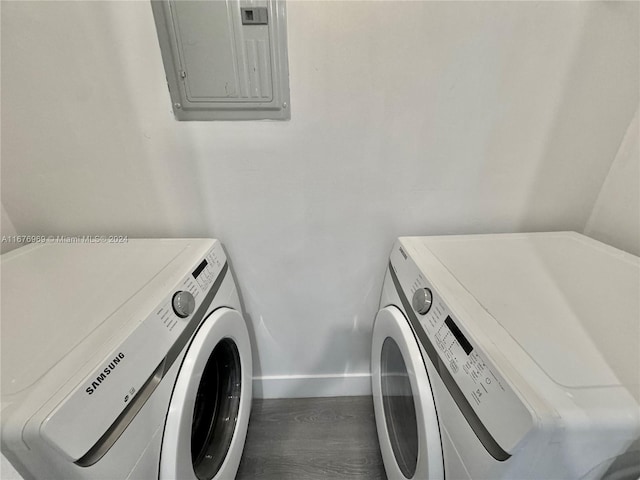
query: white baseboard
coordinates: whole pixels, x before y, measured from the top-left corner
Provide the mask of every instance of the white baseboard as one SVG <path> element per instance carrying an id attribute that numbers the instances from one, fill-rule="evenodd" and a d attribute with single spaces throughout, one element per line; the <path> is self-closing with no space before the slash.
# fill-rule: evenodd
<path id="1" fill-rule="evenodd" d="M 319 375 L 298 375 L 253 377 L 253 398 L 296 398 L 319 397 L 350 396 L 371 395 L 371 373 L 349 373 L 351 374 Z"/>

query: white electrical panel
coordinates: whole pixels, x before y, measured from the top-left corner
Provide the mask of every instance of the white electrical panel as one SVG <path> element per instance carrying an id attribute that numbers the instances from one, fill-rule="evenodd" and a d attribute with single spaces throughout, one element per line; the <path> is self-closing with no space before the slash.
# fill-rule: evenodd
<path id="1" fill-rule="evenodd" d="M 152 0 L 152 6 L 175 117 L 179 120 L 225 120 L 290 119 L 290 111 L 286 29 L 286 12 L 284 0 Z"/>

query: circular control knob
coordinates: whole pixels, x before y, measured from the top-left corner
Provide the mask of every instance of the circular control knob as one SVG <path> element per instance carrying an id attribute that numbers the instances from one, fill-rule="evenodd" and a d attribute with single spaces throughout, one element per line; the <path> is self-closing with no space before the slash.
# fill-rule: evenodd
<path id="1" fill-rule="evenodd" d="M 432 291 L 428 288 L 419 288 L 414 294 L 412 300 L 412 305 L 415 311 L 420 314 L 424 315 L 429 312 L 432 305 Z"/>
<path id="2" fill-rule="evenodd" d="M 178 317 L 182 318 L 186 318 L 194 312 L 195 308 L 195 299 L 193 295 L 189 292 L 185 291 L 179 291 L 174 294 L 172 301 L 172 306 L 175 313 Z"/>

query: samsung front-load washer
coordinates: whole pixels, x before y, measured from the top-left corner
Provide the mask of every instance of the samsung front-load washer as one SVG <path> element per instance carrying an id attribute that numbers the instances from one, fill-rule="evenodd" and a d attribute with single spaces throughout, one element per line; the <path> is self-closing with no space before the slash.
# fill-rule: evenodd
<path id="1" fill-rule="evenodd" d="M 252 395 L 252 366 L 250 342 L 233 276 L 220 242 L 208 239 L 130 240 L 125 243 L 68 242 L 33 244 L 2 255 L 2 367 L 2 452 L 26 479 L 233 479 L 236 473 L 245 441 Z"/>
<path id="2" fill-rule="evenodd" d="M 576 233 L 548 233 L 400 238 L 392 248 L 378 313 L 375 320 L 372 349 L 372 383 L 377 430 L 388 479 L 637 479 L 640 475 L 640 348 L 640 259 Z"/>

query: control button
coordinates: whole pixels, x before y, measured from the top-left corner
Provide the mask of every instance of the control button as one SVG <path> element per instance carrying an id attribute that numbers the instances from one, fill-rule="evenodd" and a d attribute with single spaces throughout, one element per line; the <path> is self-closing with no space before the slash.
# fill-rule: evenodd
<path id="1" fill-rule="evenodd" d="M 420 288 L 414 293 L 412 301 L 412 305 L 415 311 L 420 314 L 424 315 L 429 312 L 432 305 L 432 293 L 430 289 L 426 288 Z"/>
<path id="2" fill-rule="evenodd" d="M 453 360 L 451 360 L 450 363 L 450 368 L 453 373 L 457 373 L 458 369 L 458 364 Z"/>
<path id="3" fill-rule="evenodd" d="M 193 295 L 189 292 L 185 291 L 179 291 L 174 294 L 172 301 L 172 306 L 175 313 L 178 317 L 182 318 L 186 318 L 194 312 L 195 308 L 195 299 Z"/>

